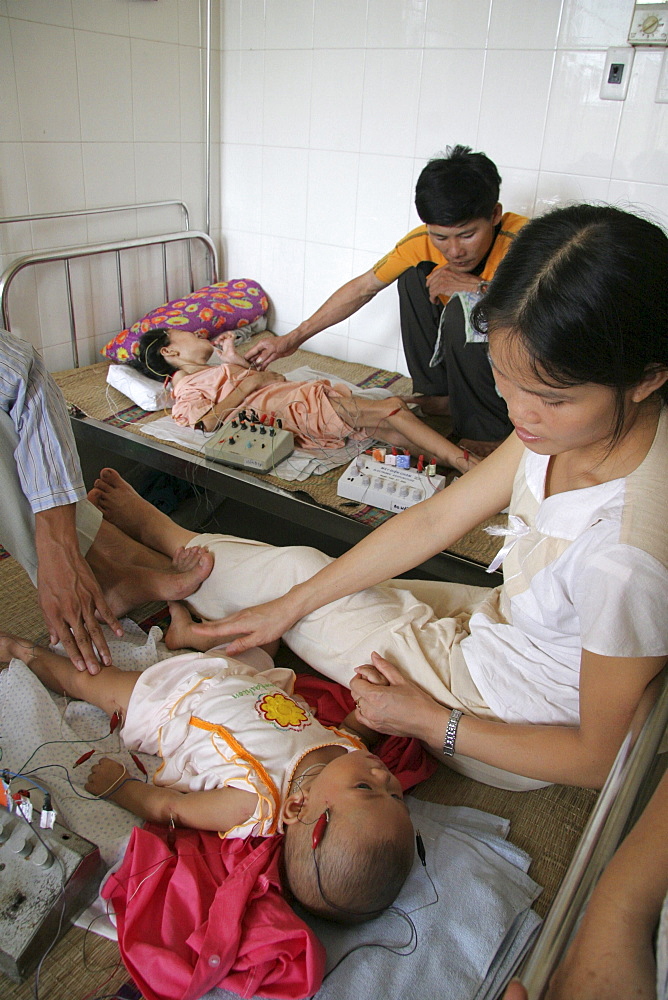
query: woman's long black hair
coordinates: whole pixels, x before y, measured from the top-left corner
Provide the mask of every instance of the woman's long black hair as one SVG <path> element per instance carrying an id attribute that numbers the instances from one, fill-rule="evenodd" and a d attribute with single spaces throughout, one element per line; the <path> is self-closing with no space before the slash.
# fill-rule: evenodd
<path id="1" fill-rule="evenodd" d="M 617 424 L 613 437 L 620 435 L 624 420 L 624 393 L 652 372 L 668 370 L 668 238 L 661 228 L 648 220 L 610 206 L 576 205 L 551 212 L 525 225 L 501 263 L 487 293 L 474 310 L 473 320 L 478 329 L 491 331 L 503 329 L 519 337 L 539 378 L 559 387 L 592 383 L 612 387 L 617 394 Z M 668 383 L 657 392 L 668 402 Z"/>

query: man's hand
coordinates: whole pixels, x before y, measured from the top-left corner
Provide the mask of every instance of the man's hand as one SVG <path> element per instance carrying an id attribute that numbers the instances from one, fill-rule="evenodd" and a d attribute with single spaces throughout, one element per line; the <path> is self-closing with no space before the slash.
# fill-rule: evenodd
<path id="1" fill-rule="evenodd" d="M 426 283 L 429 293 L 430 302 L 436 302 L 440 296 L 450 297 L 457 291 L 476 291 L 481 278 L 454 268 L 447 264 L 433 269 L 426 278 Z"/>
<path id="2" fill-rule="evenodd" d="M 87 670 L 93 675 L 101 668 L 95 649 L 104 665 L 111 664 L 111 656 L 96 614 L 119 636 L 123 634 L 121 626 L 107 603 L 90 567 L 80 553 L 75 522 L 75 504 L 70 504 L 35 513 L 35 539 L 38 562 L 37 590 L 39 604 L 49 631 L 51 644 L 61 642 L 67 655 L 78 670 Z"/>
<path id="3" fill-rule="evenodd" d="M 282 336 L 264 338 L 250 348 L 245 355 L 246 360 L 255 364 L 258 369 L 263 370 L 272 362 L 295 353 L 298 345 L 294 344 L 290 333 Z"/>

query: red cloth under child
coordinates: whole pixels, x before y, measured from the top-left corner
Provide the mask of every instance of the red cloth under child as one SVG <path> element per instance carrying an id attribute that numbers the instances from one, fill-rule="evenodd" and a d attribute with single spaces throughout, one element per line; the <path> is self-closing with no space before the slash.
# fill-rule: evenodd
<path id="1" fill-rule="evenodd" d="M 294 912 L 282 894 L 279 875 L 279 860 L 283 837 L 220 840 L 216 833 L 183 829 L 168 831 L 165 827 L 149 824 L 133 831 L 120 869 L 110 876 L 101 892 L 116 912 L 119 947 L 126 968 L 147 1000 L 195 1000 L 214 987 L 228 989 L 247 999 L 257 994 L 277 1000 L 302 1000 L 315 994 L 323 981 L 326 954 L 316 935 Z M 375 750 L 400 780 L 405 791 L 430 775 L 437 766 L 416 740 L 387 736 Z M 321 723 L 338 726 L 355 705 L 349 691 L 324 678 L 299 674 L 295 690 L 312 705 Z"/>

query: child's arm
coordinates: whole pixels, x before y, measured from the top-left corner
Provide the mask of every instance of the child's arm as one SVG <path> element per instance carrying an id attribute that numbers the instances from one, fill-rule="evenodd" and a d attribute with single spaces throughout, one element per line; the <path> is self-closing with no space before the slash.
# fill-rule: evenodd
<path id="1" fill-rule="evenodd" d="M 176 789 L 147 784 L 136 779 L 126 780 L 126 770 L 119 762 L 103 757 L 92 769 L 85 787 L 90 793 L 108 798 L 143 819 L 162 824 L 174 823 L 179 826 L 224 832 L 242 824 L 252 816 L 257 803 L 257 797 L 254 793 L 231 787 L 195 792 L 182 792 Z"/>
<path id="2" fill-rule="evenodd" d="M 246 372 L 240 379 L 234 389 L 219 402 L 214 404 L 210 410 L 201 417 L 198 423 L 206 431 L 213 431 L 223 423 L 233 411 L 243 404 L 247 397 L 266 385 L 276 382 L 282 382 L 286 381 L 285 377 L 279 373 L 267 371 L 247 371 L 241 368 L 238 370 Z"/>

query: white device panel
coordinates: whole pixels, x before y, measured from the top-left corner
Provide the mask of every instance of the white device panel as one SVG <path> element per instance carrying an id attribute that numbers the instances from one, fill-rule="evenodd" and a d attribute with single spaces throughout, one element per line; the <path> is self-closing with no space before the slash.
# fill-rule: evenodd
<path id="1" fill-rule="evenodd" d="M 339 479 L 336 492 L 340 497 L 377 507 L 395 513 L 399 513 L 442 490 L 445 485 L 445 477 L 438 475 L 429 476 L 424 472 L 418 472 L 416 468 L 405 469 L 387 465 L 364 455 L 355 458 Z"/>

